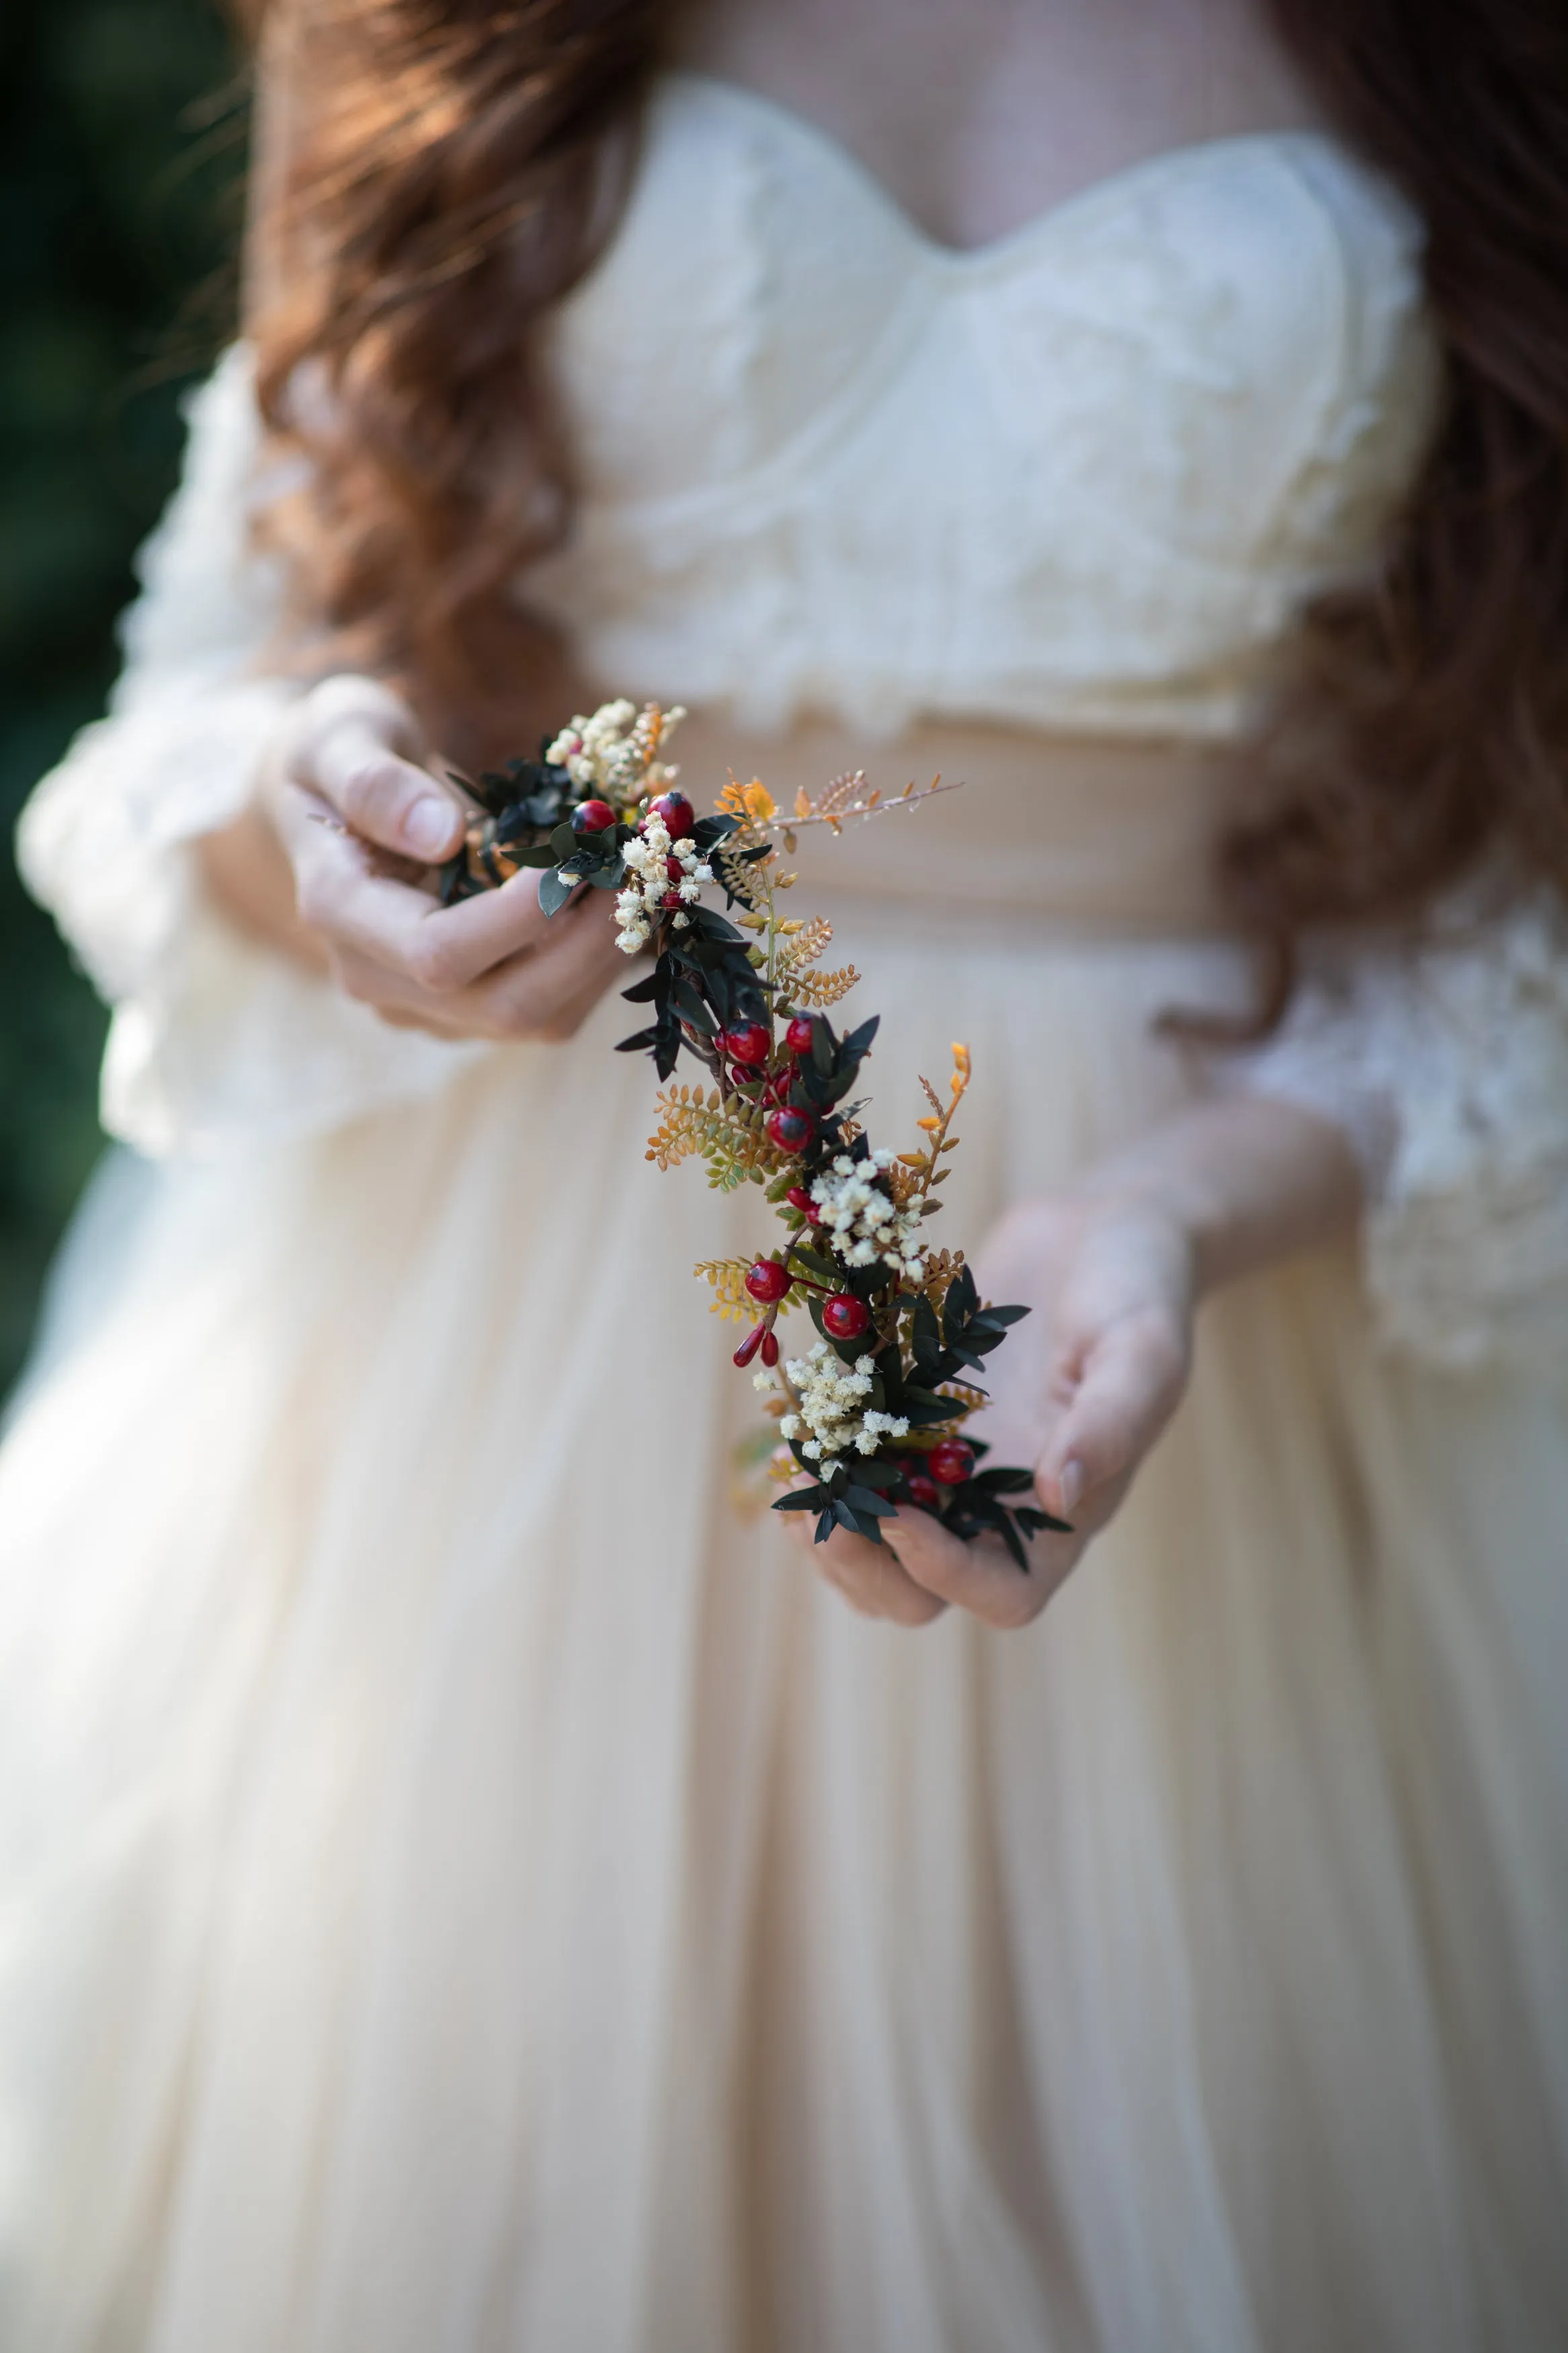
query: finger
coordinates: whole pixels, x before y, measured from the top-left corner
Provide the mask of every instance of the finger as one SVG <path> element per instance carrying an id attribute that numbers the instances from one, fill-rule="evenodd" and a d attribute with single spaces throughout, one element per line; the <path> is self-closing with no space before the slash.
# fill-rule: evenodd
<path id="1" fill-rule="evenodd" d="M 541 945 L 488 975 L 479 986 L 496 1018 L 509 1035 L 570 1034 L 614 981 L 624 975 L 626 962 L 602 894 L 593 893 L 548 920 Z"/>
<path id="2" fill-rule="evenodd" d="M 523 870 L 496 891 L 484 891 L 448 908 L 441 908 L 428 892 L 378 871 L 363 843 L 319 821 L 326 812 L 321 802 L 291 786 L 279 797 L 279 822 L 294 867 L 300 920 L 338 944 L 416 981 L 432 993 L 447 994 L 461 989 L 500 963 L 545 941 L 551 922 L 539 904 L 537 870 Z"/>
<path id="3" fill-rule="evenodd" d="M 965 1542 L 949 1532 L 931 1514 L 905 1506 L 889 1526 L 906 1573 L 924 1591 L 965 1610 L 994 1628 L 1013 1631 L 1033 1621 L 1067 1577 L 1083 1549 L 1079 1537 L 1042 1535 L 1026 1544 L 1029 1570 L 1022 1572 L 999 1543 L 985 1537 Z"/>
<path id="4" fill-rule="evenodd" d="M 453 855 L 462 840 L 468 814 L 458 793 L 390 741 L 385 721 L 355 713 L 342 716 L 317 734 L 310 759 L 289 764 L 292 781 L 321 795 L 341 819 L 363 839 L 429 866 Z"/>
<path id="5" fill-rule="evenodd" d="M 493 1029 L 488 1007 L 477 1000 L 473 989 L 436 996 L 406 975 L 392 969 L 352 947 L 334 945 L 331 953 L 332 978 L 346 996 L 367 1006 L 390 1026 L 420 1029 L 443 1039 L 489 1038 L 504 1034 Z"/>
<path id="6" fill-rule="evenodd" d="M 814 1541 L 809 1522 L 790 1531 L 803 1544 L 815 1568 L 860 1614 L 912 1628 L 930 1623 L 943 1613 L 945 1605 L 939 1597 L 922 1591 L 906 1573 L 889 1548 L 837 1528 L 822 1543 Z"/>
<path id="7" fill-rule="evenodd" d="M 393 967 L 354 947 L 339 945 L 333 955 L 335 976 L 348 995 L 370 1004 L 384 1018 L 397 1018 L 445 1036 L 561 1040 L 573 1036 L 625 965 L 603 908 L 590 902 L 554 920 L 542 948 L 523 950 L 470 985 L 436 993 L 411 971 Z"/>
<path id="8" fill-rule="evenodd" d="M 1131 1472 L 1159 1436 L 1179 1399 L 1187 1367 L 1186 1352 L 1178 1332 L 1166 1316 L 1149 1314 L 1121 1317 L 1092 1345 L 1037 1465 L 1037 1485 L 1045 1507 L 1079 1525 L 1100 1525 L 1120 1499 Z"/>

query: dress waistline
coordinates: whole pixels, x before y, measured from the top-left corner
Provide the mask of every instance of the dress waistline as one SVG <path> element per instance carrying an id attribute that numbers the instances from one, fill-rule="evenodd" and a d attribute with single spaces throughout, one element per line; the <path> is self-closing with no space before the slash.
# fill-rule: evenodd
<path id="1" fill-rule="evenodd" d="M 743 781 L 756 774 L 785 812 L 802 787 L 814 797 L 847 768 L 861 767 L 885 804 L 940 776 L 947 789 L 916 806 L 847 824 L 836 838 L 825 825 L 802 827 L 786 861 L 814 906 L 847 898 L 1032 916 L 1067 926 L 1155 934 L 1222 934 L 1230 929 L 1215 889 L 1215 850 L 1226 819 L 1237 806 L 1247 765 L 1242 750 L 1207 743 L 1047 736 L 961 723 L 927 723 L 889 745 L 869 750 L 839 723 L 805 722 L 776 740 L 746 735 L 710 710 L 689 715 L 673 744 L 686 789 L 705 807 L 731 770 Z"/>

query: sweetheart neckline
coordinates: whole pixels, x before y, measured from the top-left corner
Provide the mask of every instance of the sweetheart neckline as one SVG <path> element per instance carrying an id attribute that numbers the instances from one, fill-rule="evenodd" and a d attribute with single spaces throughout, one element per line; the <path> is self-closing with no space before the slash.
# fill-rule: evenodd
<path id="1" fill-rule="evenodd" d="M 668 70 L 665 80 L 693 85 L 768 120 L 826 158 L 899 227 L 907 240 L 934 266 L 958 275 L 971 275 L 1016 258 L 1109 205 L 1196 164 L 1250 151 L 1303 148 L 1324 154 L 1380 188 L 1385 184 L 1331 131 L 1306 125 L 1216 134 L 1160 149 L 1092 179 L 1010 230 L 972 246 L 955 246 L 931 233 L 866 163 L 837 135 L 794 107 L 748 85 L 696 69 L 676 68 Z"/>

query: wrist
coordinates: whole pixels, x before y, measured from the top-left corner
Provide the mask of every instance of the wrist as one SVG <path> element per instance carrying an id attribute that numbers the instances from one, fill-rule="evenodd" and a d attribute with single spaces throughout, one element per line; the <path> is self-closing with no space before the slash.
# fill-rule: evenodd
<path id="1" fill-rule="evenodd" d="M 1180 1166 L 1163 1166 L 1156 1153 L 1115 1159 L 1089 1173 L 1079 1187 L 1088 1215 L 1097 1225 L 1144 1231 L 1147 1248 L 1165 1260 L 1193 1305 L 1223 1280 L 1230 1229 L 1225 1204 L 1201 1173 Z"/>
<path id="2" fill-rule="evenodd" d="M 1115 1263 L 1128 1299 L 1163 1307 L 1177 1325 L 1185 1326 L 1206 1283 L 1197 1227 L 1173 1192 L 1161 1183 L 1156 1173 L 1106 1164 L 1058 1190 L 1016 1203 L 1001 1222 L 995 1237 L 996 1255 L 1003 1265 L 1016 1256 L 1021 1265 Z"/>
<path id="3" fill-rule="evenodd" d="M 1102 1216 L 1149 1219 L 1165 1226 L 1187 1258 L 1194 1301 L 1236 1277 L 1352 1232 L 1361 1207 L 1360 1172 L 1347 1140 L 1331 1122 L 1289 1104 L 1261 1097 L 1237 1096 L 1197 1105 L 1085 1176 L 1079 1187 Z"/>

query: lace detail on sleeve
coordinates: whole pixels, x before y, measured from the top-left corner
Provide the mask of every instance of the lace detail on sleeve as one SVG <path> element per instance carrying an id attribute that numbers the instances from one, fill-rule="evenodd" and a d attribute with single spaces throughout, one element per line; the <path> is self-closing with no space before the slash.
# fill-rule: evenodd
<path id="1" fill-rule="evenodd" d="M 137 562 L 142 593 L 121 626 L 126 661 L 105 719 L 84 730 L 26 807 L 18 832 L 18 860 L 30 891 L 50 911 L 113 1012 L 103 1074 L 102 1117 L 107 1130 L 147 1152 L 203 1151 L 324 1127 L 439 1085 L 477 1050 L 384 1027 L 372 1012 L 239 932 L 203 893 L 192 842 L 232 820 L 249 800 L 268 736 L 300 684 L 259 671 L 280 610 L 279 581 L 249 543 L 260 440 L 249 352 L 237 345 L 190 402 L 187 459 L 179 491 Z"/>
<path id="2" fill-rule="evenodd" d="M 1394 1347 L 1453 1370 L 1508 1360 L 1561 1372 L 1568 1367 L 1568 910 L 1544 892 L 1488 913 L 1477 891 L 1450 901 L 1417 945 L 1384 942 L 1321 947 L 1279 1034 L 1233 1064 L 1242 1084 L 1297 1102 L 1336 1121 L 1351 1137 L 1369 1179 L 1363 1248 L 1368 1287 L 1382 1337 Z"/>

